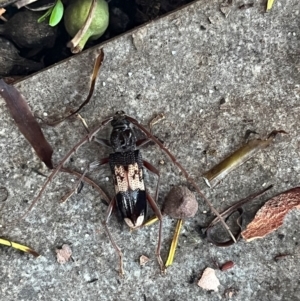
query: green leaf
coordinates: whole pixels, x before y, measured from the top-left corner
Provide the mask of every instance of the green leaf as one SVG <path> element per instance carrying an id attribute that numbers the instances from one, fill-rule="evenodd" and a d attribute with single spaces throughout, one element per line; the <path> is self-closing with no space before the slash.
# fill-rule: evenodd
<path id="1" fill-rule="evenodd" d="M 45 14 L 40 17 L 37 21 L 39 23 L 40 23 L 46 20 L 46 19 L 51 13 L 53 9 L 53 7 L 52 7 L 48 9 Z"/>
<path id="2" fill-rule="evenodd" d="M 57 25 L 61 20 L 63 16 L 64 8 L 63 4 L 61 0 L 57 0 L 57 1 L 54 7 L 53 7 L 49 22 L 49 25 L 53 27 Z"/>

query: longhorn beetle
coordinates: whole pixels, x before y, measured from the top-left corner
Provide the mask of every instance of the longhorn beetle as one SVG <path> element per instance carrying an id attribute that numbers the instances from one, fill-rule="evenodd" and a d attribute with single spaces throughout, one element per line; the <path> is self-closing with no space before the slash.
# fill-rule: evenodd
<path id="1" fill-rule="evenodd" d="M 174 156 L 163 144 L 135 119 L 127 115 L 122 111 L 118 111 L 115 115 L 108 117 L 102 121 L 100 125 L 93 130 L 72 148 L 65 156 L 53 171 L 45 182 L 40 191 L 26 212 L 22 215 L 21 219 L 25 217 L 42 195 L 47 186 L 70 157 L 74 153 L 85 143 L 94 139 L 106 146 L 110 146 L 113 151 L 108 158 L 103 159 L 98 162 L 98 166 L 109 163 L 113 175 L 116 194 L 109 204 L 103 224 L 112 244 L 119 256 L 120 266 L 120 274 L 124 275 L 123 264 L 123 256 L 121 251 L 115 242 L 108 228 L 108 222 L 114 207 L 117 206 L 126 224 L 131 228 L 135 228 L 139 227 L 143 224 L 147 209 L 147 201 L 159 219 L 159 232 L 156 256 L 162 272 L 166 270 L 160 255 L 161 240 L 162 234 L 162 215 L 157 205 L 158 193 L 160 177 L 158 170 L 148 162 L 143 160 L 138 148 L 152 140 L 166 153 L 171 160 L 182 172 L 186 178 L 194 187 L 206 202 L 215 215 L 219 218 L 225 228 L 231 236 L 234 241 L 236 241 L 228 227 L 220 215 L 214 208 L 207 198 L 203 195 L 195 181 L 191 178 L 187 172 Z M 155 197 L 154 199 L 146 192 L 144 181 L 143 166 L 158 176 Z M 95 139 L 95 134 L 110 122 L 113 128 L 109 141 L 104 139 Z M 132 125 L 140 130 L 145 134 L 146 138 L 137 141 Z"/>

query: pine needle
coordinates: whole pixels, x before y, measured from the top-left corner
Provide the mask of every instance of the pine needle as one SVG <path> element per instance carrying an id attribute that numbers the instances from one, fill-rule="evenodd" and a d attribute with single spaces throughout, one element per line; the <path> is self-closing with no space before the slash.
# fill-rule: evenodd
<path id="1" fill-rule="evenodd" d="M 14 248 L 22 251 L 28 253 L 32 254 L 34 257 L 38 257 L 40 256 L 37 252 L 32 249 L 28 247 L 11 241 L 4 239 L 0 238 L 0 244 Z"/>

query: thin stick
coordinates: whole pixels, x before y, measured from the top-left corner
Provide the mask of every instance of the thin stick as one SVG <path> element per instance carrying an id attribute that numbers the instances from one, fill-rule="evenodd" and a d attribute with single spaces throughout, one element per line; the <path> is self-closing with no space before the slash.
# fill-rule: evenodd
<path id="1" fill-rule="evenodd" d="M 71 48 L 71 52 L 73 53 L 77 53 L 81 51 L 82 49 L 79 48 L 78 45 L 82 37 L 87 31 L 90 26 L 93 19 L 94 13 L 97 5 L 97 1 L 96 0 L 92 0 L 92 4 L 91 4 L 87 18 L 81 29 L 80 29 L 70 42 L 68 42 L 67 47 Z"/>
<path id="2" fill-rule="evenodd" d="M 38 257 L 40 256 L 37 252 L 30 248 L 24 245 L 19 244 L 5 239 L 0 238 L 0 243 L 1 245 L 5 245 L 22 251 L 28 253 L 32 254 L 34 257 Z"/>
<path id="3" fill-rule="evenodd" d="M 178 243 L 179 235 L 183 224 L 183 220 L 181 219 L 180 218 L 177 222 L 175 231 L 170 248 L 169 254 L 166 262 L 165 265 L 167 267 L 173 264 L 174 259 L 176 250 Z"/>

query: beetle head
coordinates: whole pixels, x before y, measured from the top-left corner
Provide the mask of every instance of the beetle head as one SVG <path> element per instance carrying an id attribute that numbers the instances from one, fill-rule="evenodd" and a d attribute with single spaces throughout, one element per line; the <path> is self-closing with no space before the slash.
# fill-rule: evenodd
<path id="1" fill-rule="evenodd" d="M 126 116 L 124 112 L 123 111 L 119 111 L 115 114 L 114 118 L 111 122 L 113 129 L 110 137 L 110 141 L 112 148 L 115 152 L 124 152 L 131 151 L 135 150 L 136 146 L 136 137 L 133 129 L 131 128 L 130 123 L 126 118 Z"/>

